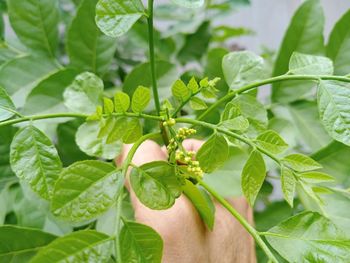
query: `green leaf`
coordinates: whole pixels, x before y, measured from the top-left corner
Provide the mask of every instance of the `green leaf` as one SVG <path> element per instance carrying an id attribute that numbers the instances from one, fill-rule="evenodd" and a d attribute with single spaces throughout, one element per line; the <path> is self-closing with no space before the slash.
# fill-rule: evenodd
<path id="1" fill-rule="evenodd" d="M 350 98 L 350 84 L 341 82 L 333 81 L 321 81 L 318 87 L 317 97 L 318 105 L 321 121 L 328 133 L 332 138 L 345 144 L 350 146 L 350 114 L 349 116 L 350 106 L 349 102 Z"/>
<path id="2" fill-rule="evenodd" d="M 280 153 L 284 151 L 288 148 L 288 144 L 279 136 L 279 134 L 272 130 L 269 130 L 261 134 L 256 138 L 255 143 L 265 149 L 272 153 L 276 154 Z"/>
<path id="3" fill-rule="evenodd" d="M 187 86 L 189 90 L 193 93 L 194 93 L 198 92 L 199 88 L 199 86 L 195 78 L 196 77 L 192 77 L 189 82 Z"/>
<path id="4" fill-rule="evenodd" d="M 38 129 L 30 125 L 19 130 L 16 134 L 11 144 L 10 157 L 11 168 L 20 179 L 25 181 L 31 186 L 32 190 L 45 199 L 50 199 L 53 191 L 54 185 L 62 168 L 62 165 L 58 155 L 57 151 L 48 137 Z"/>
<path id="5" fill-rule="evenodd" d="M 131 105 L 132 111 L 136 113 L 140 113 L 144 110 L 145 110 L 149 103 L 151 99 L 151 94 L 149 89 L 145 87 L 141 86 L 139 86 L 135 91 L 133 95 Z"/>
<path id="6" fill-rule="evenodd" d="M 256 198 L 262 186 L 266 176 L 266 169 L 264 160 L 262 156 L 258 151 L 254 150 L 251 153 L 243 169 L 242 174 L 242 188 L 244 195 L 247 199 L 250 205 L 253 206 Z"/>
<path id="7" fill-rule="evenodd" d="M 14 112 L 12 111 L 16 111 L 15 105 L 14 104 L 9 96 L 6 91 L 1 86 L 0 88 L 0 121 L 2 121 L 6 120 L 10 118 L 14 115 Z"/>
<path id="8" fill-rule="evenodd" d="M 221 126 L 229 130 L 240 131 L 244 132 L 245 131 L 249 128 L 249 120 L 242 116 L 239 116 L 237 117 L 223 121 L 219 124 Z"/>
<path id="9" fill-rule="evenodd" d="M 213 48 L 207 52 L 207 55 L 205 69 L 205 73 L 204 75 L 211 79 L 218 77 L 223 80 L 224 80 L 224 76 L 222 66 L 222 62 L 223 58 L 228 52 L 229 51 L 223 48 Z M 219 81 L 221 82 L 217 83 L 216 87 L 220 92 L 222 94 L 226 94 L 229 88 L 225 81 Z"/>
<path id="10" fill-rule="evenodd" d="M 122 147 L 120 142 L 115 142 L 111 144 L 106 143 L 107 138 L 105 137 L 99 138 L 99 123 L 96 121 L 89 121 L 82 124 L 77 131 L 75 138 L 77 144 L 81 150 L 85 153 L 90 156 L 98 157 L 108 159 L 110 160 L 116 157 L 121 151 L 121 147 Z"/>
<path id="11" fill-rule="evenodd" d="M 57 1 L 45 0 L 35 0 L 25 1 L 7 0 L 9 16 L 12 27 L 21 41 L 34 52 L 40 53 L 54 58 L 59 42 L 59 33 L 58 29 L 59 19 L 59 9 Z"/>
<path id="12" fill-rule="evenodd" d="M 105 114 L 110 115 L 114 112 L 114 104 L 112 100 L 108 98 L 103 98 L 103 110 Z"/>
<path id="13" fill-rule="evenodd" d="M 307 172 L 299 174 L 298 174 L 302 179 L 303 180 L 309 183 L 316 183 L 331 182 L 335 181 L 335 178 L 323 172 L 311 171 L 312 172 Z"/>
<path id="14" fill-rule="evenodd" d="M 277 226 L 270 229 L 269 233 L 266 237 L 271 246 L 283 257 L 290 262 L 347 262 L 350 248 L 350 242 L 349 238 L 344 236 L 342 232 L 328 219 L 317 213 L 309 212 L 303 212 L 284 221 Z"/>
<path id="15" fill-rule="evenodd" d="M 10 161 L 9 163 L 10 155 L 10 146 L 16 133 L 18 129 L 15 127 L 9 125 L 7 126 L 0 127 L 0 132 L 1 136 L 0 143 L 0 180 L 3 178 L 8 177 L 12 177 L 14 174 L 10 166 Z M 1 188 L 0 186 L 0 190 L 1 192 Z"/>
<path id="16" fill-rule="evenodd" d="M 118 118 L 113 118 L 113 121 L 110 121 L 114 123 L 114 124 L 111 130 L 107 131 L 108 135 L 106 133 L 107 137 L 107 141 L 106 139 L 107 144 L 113 143 L 117 141 L 122 139 L 125 132 L 128 127 L 127 128 L 128 122 L 128 121 L 126 117 L 120 117 Z M 99 136 L 102 132 L 102 130 L 101 128 Z"/>
<path id="17" fill-rule="evenodd" d="M 145 11 L 142 2 L 139 0 L 131 0 L 127 1 L 119 0 L 100 0 L 96 7 L 96 22 L 101 31 L 105 34 L 112 37 L 118 37 L 126 33 L 132 27 L 135 22 L 145 14 Z"/>
<path id="18" fill-rule="evenodd" d="M 129 95 L 123 92 L 119 91 L 115 94 L 114 99 L 115 111 L 120 113 L 128 111 L 128 110 L 130 106 L 130 99 Z"/>
<path id="19" fill-rule="evenodd" d="M 345 75 L 350 73 L 350 29 L 348 25 L 350 24 L 350 10 L 348 10 L 340 19 L 336 24 L 333 29 L 330 35 L 327 47 L 327 56 L 332 59 L 334 63 L 335 73 L 337 75 Z"/>
<path id="20" fill-rule="evenodd" d="M 67 50 L 70 60 L 72 66 L 82 71 L 90 71 L 97 74 L 102 74 L 107 71 L 109 66 L 112 61 L 114 53 L 116 49 L 117 43 L 114 39 L 104 35 L 101 32 L 97 26 L 95 20 L 95 8 L 98 0 L 84 0 L 80 5 L 75 16 L 70 25 L 67 34 Z M 80 29 L 84 28 L 84 30 Z"/>
<path id="21" fill-rule="evenodd" d="M 283 164 L 284 163 L 291 168 L 299 172 L 302 172 L 309 171 L 322 168 L 322 166 L 314 160 L 311 158 L 305 155 L 301 154 L 290 154 L 282 159 Z"/>
<path id="22" fill-rule="evenodd" d="M 125 127 L 125 129 L 123 133 L 122 139 L 125 144 L 129 144 L 133 143 L 139 139 L 143 134 L 143 128 L 138 118 L 127 118 L 126 121 L 125 126 L 121 126 L 124 127 Z"/>
<path id="23" fill-rule="evenodd" d="M 324 29 L 324 14 L 319 0 L 306 0 L 299 8 L 294 15 L 285 35 L 278 54 L 274 68 L 273 76 L 277 76 L 285 74 L 288 70 L 290 58 L 294 52 L 298 52 L 313 55 L 324 55 L 324 39 L 323 35 Z M 298 99 L 312 88 L 313 84 L 312 82 L 298 81 L 286 81 L 273 84 L 272 99 L 275 102 L 289 102 Z"/>
<path id="24" fill-rule="evenodd" d="M 0 262 L 27 262 L 36 254 L 39 249 L 46 246 L 51 242 L 56 239 L 56 236 L 40 231 L 40 230 L 8 225 L 6 226 L 0 226 Z"/>
<path id="25" fill-rule="evenodd" d="M 52 200 L 51 209 L 54 215 L 66 221 L 75 222 L 82 222 L 94 219 L 108 210 L 116 201 L 124 183 L 124 179 L 120 171 L 116 170 L 112 165 L 101 161 L 88 160 L 86 161 L 77 162 L 64 169 L 60 175 L 55 186 Z"/>
<path id="26" fill-rule="evenodd" d="M 158 233 L 148 226 L 134 222 L 125 222 L 124 220 L 124 225 L 120 233 L 121 252 L 121 256 L 122 262 L 139 262 L 156 263 L 160 263 L 162 258 L 163 248 L 163 243 L 162 239 Z"/>
<path id="27" fill-rule="evenodd" d="M 65 262 L 98 262 L 105 263 L 109 262 L 111 254 L 113 242 L 110 237 L 106 235 L 93 230 L 84 230 L 82 231 L 74 232 L 65 236 L 58 238 L 47 246 L 41 249 L 37 255 L 29 263 L 45 263 L 50 262 L 54 263 Z"/>
<path id="28" fill-rule="evenodd" d="M 187 180 L 186 179 L 186 183 L 182 188 L 184 192 L 184 193 L 187 197 L 192 203 L 197 210 L 200 215 L 202 219 L 211 231 L 213 229 L 215 217 L 215 207 L 211 198 L 206 192 L 202 189 L 197 188 L 193 183 Z"/>
<path id="29" fill-rule="evenodd" d="M 76 77 L 72 84 L 66 88 L 63 95 L 65 104 L 69 109 L 75 112 L 90 114 L 94 113 L 96 109 L 96 106 L 100 104 L 102 100 L 102 96 L 104 85 L 102 80 L 92 73 L 88 72 L 84 72 Z"/>
<path id="30" fill-rule="evenodd" d="M 226 82 L 231 89 L 236 89 L 248 84 L 266 78 L 266 68 L 264 60 L 260 57 L 249 51 L 238 51 L 236 52 L 232 52 L 224 56 L 222 63 L 223 72 L 225 77 Z"/>
<path id="31" fill-rule="evenodd" d="M 208 107 L 204 101 L 197 97 L 192 97 L 190 101 L 190 105 L 193 110 L 204 110 L 208 108 Z"/>
<path id="32" fill-rule="evenodd" d="M 229 152 L 229 148 L 226 139 L 221 135 L 214 133 L 202 146 L 199 150 L 196 156 L 197 160 L 200 162 L 200 166 L 204 172 L 209 173 L 213 172 L 216 169 L 224 164 L 228 157 Z"/>
<path id="33" fill-rule="evenodd" d="M 182 6 L 189 8 L 196 8 L 200 7 L 204 4 L 204 0 L 172 0 L 174 3 L 179 5 Z"/>
<path id="34" fill-rule="evenodd" d="M 43 79 L 54 73 L 58 70 L 56 65 L 52 61 L 42 57 L 26 56 L 22 57 L 19 57 L 9 61 L 0 67 L 0 86 L 6 89 L 7 92 L 11 97 L 17 107 L 23 106 L 26 97 L 33 88 Z"/>
<path id="35" fill-rule="evenodd" d="M 174 97 L 175 97 L 180 101 L 184 101 L 190 96 L 191 92 L 190 90 L 183 81 L 179 79 L 180 80 L 175 81 L 175 82 L 172 87 L 172 93 Z"/>
<path id="36" fill-rule="evenodd" d="M 67 110 L 63 103 L 63 93 L 66 87 L 67 87 L 72 83 L 74 79 L 77 74 L 75 70 L 69 69 L 62 69 L 44 79 L 31 91 L 26 100 L 23 110 L 22 110 L 25 114 L 46 113 L 65 112 Z"/>
<path id="37" fill-rule="evenodd" d="M 290 59 L 289 66 L 289 72 L 290 74 L 301 75 L 333 75 L 334 67 L 333 69 L 333 64 L 331 60 L 327 58 L 322 56 L 308 55 L 297 52 L 294 52 L 291 57 Z"/>
<path id="38" fill-rule="evenodd" d="M 291 207 L 293 207 L 294 195 L 295 195 L 296 185 L 297 182 L 294 174 L 292 170 L 284 166 L 282 166 L 281 171 L 281 181 L 284 198 L 288 203 Z"/>
<path id="39" fill-rule="evenodd" d="M 175 168 L 171 165 L 165 162 L 161 161 L 154 162 L 145 164 L 140 167 L 134 167 L 130 175 L 130 179 L 131 185 L 136 195 L 141 202 L 146 206 L 152 209 L 157 210 L 161 210 L 170 208 L 174 203 L 176 198 L 180 196 L 181 192 L 181 185 L 175 174 Z"/>

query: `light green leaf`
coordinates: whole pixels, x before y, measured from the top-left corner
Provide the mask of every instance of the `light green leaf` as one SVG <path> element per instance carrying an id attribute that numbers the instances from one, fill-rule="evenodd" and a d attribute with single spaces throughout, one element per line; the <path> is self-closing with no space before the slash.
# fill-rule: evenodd
<path id="1" fill-rule="evenodd" d="M 72 66 L 82 71 L 90 71 L 98 74 L 102 74 L 109 69 L 108 68 L 113 59 L 113 55 L 116 49 L 117 43 L 114 39 L 104 35 L 101 32 L 97 26 L 95 20 L 95 8 L 98 0 L 84 0 L 80 5 L 75 16 L 70 25 L 67 34 L 67 50 L 70 60 Z M 84 30 L 80 29 L 84 28 Z"/>
<path id="2" fill-rule="evenodd" d="M 108 159 L 110 160 L 116 157 L 121 151 L 121 147 L 122 147 L 120 142 L 115 142 L 111 144 L 106 143 L 107 137 L 98 138 L 99 132 L 99 125 L 97 121 L 89 121 L 82 124 L 77 131 L 75 138 L 77 144 L 82 151 L 90 156 L 98 157 Z"/>
<path id="3" fill-rule="evenodd" d="M 350 20 L 350 10 L 348 10 L 340 19 L 336 24 L 333 29 L 330 35 L 327 48 L 327 56 L 332 59 L 334 63 L 335 73 L 337 75 L 345 75 L 350 73 L 350 26 L 349 28 Z"/>
<path id="4" fill-rule="evenodd" d="M 90 160 L 86 161 L 77 162 L 64 169 L 60 175 L 55 186 L 54 192 L 52 200 L 51 209 L 54 215 L 66 221 L 75 222 L 82 222 L 94 219 L 108 210 L 116 201 L 124 183 L 124 179 L 120 171 L 116 170 L 116 168 L 106 162 Z"/>
<path id="5" fill-rule="evenodd" d="M 93 230 L 84 230 L 82 231 L 74 232 L 65 236 L 58 238 L 47 246 L 41 249 L 37 255 L 33 257 L 30 263 L 45 263 L 50 262 L 54 263 L 65 262 L 79 262 L 83 263 L 92 262 L 98 262 L 105 263 L 109 262 L 111 254 L 113 242 L 111 237 Z"/>
<path id="6" fill-rule="evenodd" d="M 109 117 L 100 121 L 100 129 L 97 137 L 100 138 L 102 138 L 109 135 L 112 132 L 115 125 L 116 118 L 112 116 Z"/>
<path id="7" fill-rule="evenodd" d="M 100 104 L 102 100 L 102 96 L 104 85 L 102 80 L 92 73 L 86 72 L 77 76 L 73 82 L 70 86 L 66 88 L 63 95 L 65 104 L 69 109 L 75 112 L 90 114 L 94 113 L 96 109 L 96 106 Z"/>
<path id="8" fill-rule="evenodd" d="M 140 167 L 135 167 L 132 171 L 130 175 L 130 179 L 131 185 L 141 203 L 150 208 L 156 210 L 161 210 L 170 208 L 174 203 L 176 198 L 180 196 L 181 192 L 181 185 L 178 179 L 175 174 L 175 168 L 171 165 L 165 162 L 161 161 L 154 162 L 145 164 Z"/>
<path id="9" fill-rule="evenodd" d="M 242 174 L 242 188 L 244 195 L 247 199 L 250 205 L 253 206 L 256 198 L 262 186 L 266 176 L 266 168 L 264 160 L 262 156 L 258 151 L 254 150 L 251 153 L 243 169 Z"/>
<path id="10" fill-rule="evenodd" d="M 120 233 L 121 252 L 121 256 L 122 262 L 138 262 L 157 263 L 161 263 L 162 256 L 163 250 L 163 243 L 162 239 L 158 233 L 154 230 L 148 226 L 134 222 L 124 222 L 124 225 Z"/>
<path id="11" fill-rule="evenodd" d="M 14 104 L 9 96 L 6 91 L 1 86 L 0 88 L 0 121 L 2 121 L 6 120 L 10 118 L 14 115 L 14 112 L 12 111 L 16 111 L 15 105 Z"/>
<path id="12" fill-rule="evenodd" d="M 103 110 L 105 114 L 110 115 L 114 112 L 114 104 L 112 100 L 108 98 L 103 98 Z"/>
<path id="13" fill-rule="evenodd" d="M 350 103 L 349 105 L 350 97 L 350 84 L 341 82 L 333 81 L 321 81 L 319 85 L 317 95 L 318 107 L 320 115 L 321 120 L 324 126 L 328 133 L 332 138 L 345 144 L 350 146 Z"/>
<path id="14" fill-rule="evenodd" d="M 271 246 L 282 256 L 289 262 L 347 262 L 350 248 L 350 239 L 344 236 L 342 232 L 328 219 L 317 213 L 309 212 L 303 212 L 284 221 L 277 226 L 270 229 L 269 233 L 266 237 Z"/>
<path id="15" fill-rule="evenodd" d="M 249 122 L 246 118 L 242 116 L 239 116 L 232 119 L 229 119 L 221 122 L 219 125 L 226 129 L 230 130 L 239 131 L 246 131 L 249 127 Z"/>
<path id="16" fill-rule="evenodd" d="M 180 80 L 176 80 L 172 87 L 172 92 L 173 96 L 177 98 L 177 99 L 181 101 L 185 101 L 190 95 L 191 93 L 189 89 L 182 80 L 178 79 Z"/>
<path id="17" fill-rule="evenodd" d="M 325 57 L 321 56 L 310 55 L 304 54 L 298 52 L 294 52 L 291 57 L 290 59 L 289 66 L 289 72 L 290 74 L 301 75 L 333 75 L 334 67 L 333 69 L 333 64 L 331 60 Z"/>
<path id="18" fill-rule="evenodd" d="M 143 129 L 139 119 L 135 118 L 128 118 L 127 120 L 126 118 L 125 129 L 123 134 L 123 138 L 122 138 L 124 143 L 128 144 L 136 142 L 142 135 L 142 131 Z"/>
<path id="19" fill-rule="evenodd" d="M 31 91 L 26 100 L 23 110 L 24 114 L 46 113 L 63 112 L 67 111 L 67 110 L 63 103 L 63 93 L 66 87 L 72 83 L 74 79 L 77 74 L 75 70 L 69 69 L 62 69 L 44 79 Z"/>
<path id="20" fill-rule="evenodd" d="M 297 182 L 294 174 L 292 170 L 284 166 L 282 166 L 281 171 L 281 182 L 284 198 L 288 203 L 291 207 L 293 207 L 294 195 L 295 195 L 296 185 Z"/>
<path id="21" fill-rule="evenodd" d="M 302 180 L 307 182 L 310 183 L 317 183 L 330 182 L 334 182 L 335 180 L 335 178 L 325 173 L 316 171 L 310 171 L 312 172 L 307 172 L 298 174 L 301 178 Z"/>
<path id="22" fill-rule="evenodd" d="M 187 86 L 189 90 L 193 93 L 194 93 L 198 92 L 199 88 L 199 86 L 195 78 L 196 77 L 192 77 L 189 82 Z"/>
<path id="23" fill-rule="evenodd" d="M 215 133 L 205 142 L 199 150 L 196 156 L 197 160 L 200 162 L 200 166 L 204 172 L 209 173 L 213 172 L 216 169 L 224 164 L 228 157 L 229 152 L 229 148 L 226 139 L 221 135 Z"/>
<path id="24" fill-rule="evenodd" d="M 105 34 L 112 37 L 118 37 L 126 33 L 133 25 L 140 18 L 145 14 L 145 11 L 142 2 L 139 0 L 131 0 L 127 1 L 121 0 L 100 0 L 96 7 L 96 22 L 101 31 Z"/>
<path id="25" fill-rule="evenodd" d="M 151 94 L 149 89 L 145 87 L 141 86 L 139 86 L 135 91 L 133 95 L 131 105 L 132 111 L 136 113 L 140 113 L 144 110 L 145 110 L 149 103 L 151 98 Z"/>
<path id="26" fill-rule="evenodd" d="M 208 107 L 204 101 L 197 97 L 192 97 L 190 101 L 190 105 L 193 110 L 204 110 L 208 108 Z"/>
<path id="27" fill-rule="evenodd" d="M 279 136 L 279 134 L 272 130 L 269 130 L 261 134 L 256 138 L 255 143 L 265 149 L 272 153 L 278 154 L 284 151 L 288 148 L 288 144 Z"/>
<path id="28" fill-rule="evenodd" d="M 37 229 L 33 229 L 15 226 L 6 225 L 8 226 L 0 226 L 0 262 L 27 262 L 36 254 L 39 249 L 46 246 L 51 242 L 56 239 L 56 236 L 41 231 Z"/>
<path id="29" fill-rule="evenodd" d="M 179 5 L 182 6 L 189 8 L 196 8 L 200 7 L 204 4 L 204 0 L 172 0 L 174 3 Z"/>
<path id="30" fill-rule="evenodd" d="M 227 83 L 230 88 L 234 89 L 239 88 L 250 83 L 266 78 L 266 67 L 263 59 L 260 57 L 249 51 L 239 51 L 237 52 L 232 52 L 224 56 L 222 63 L 223 72 Z"/>
<path id="31" fill-rule="evenodd" d="M 106 140 L 107 144 L 113 143 L 117 141 L 122 139 L 124 134 L 125 134 L 127 129 L 131 127 L 127 127 L 128 123 L 128 119 L 125 117 L 120 117 L 115 119 L 114 120 L 114 125 L 112 129 L 110 130 Z"/>
<path id="32" fill-rule="evenodd" d="M 208 194 L 207 192 L 206 192 L 202 189 L 197 188 L 193 183 L 187 180 L 186 179 L 186 183 L 182 188 L 184 192 L 184 193 L 187 197 L 192 203 L 197 210 L 200 215 L 202 219 L 211 231 L 213 229 L 215 217 L 215 207 L 211 198 Z"/>
<path id="33" fill-rule="evenodd" d="M 130 106 L 130 99 L 129 95 L 123 92 L 119 91 L 115 94 L 114 99 L 115 111 L 118 112 L 124 112 L 128 111 L 128 110 Z"/>
<path id="34" fill-rule="evenodd" d="M 32 190 L 45 199 L 50 199 L 53 191 L 54 185 L 62 168 L 62 165 L 58 155 L 57 151 L 48 137 L 42 132 L 33 126 L 29 126 L 21 129 L 17 132 L 11 144 L 10 157 L 11 168 L 20 179 L 25 181 L 31 186 Z"/>
<path id="35" fill-rule="evenodd" d="M 324 14 L 319 0 L 306 0 L 299 8 L 294 15 L 286 32 L 277 57 L 274 68 L 273 76 L 277 76 L 285 74 L 288 70 L 290 58 L 294 52 L 298 52 L 313 55 L 324 55 L 324 39 L 323 35 L 324 29 Z M 273 84 L 272 99 L 275 102 L 289 102 L 300 98 L 301 96 L 310 91 L 314 84 L 312 82 L 298 81 L 285 81 L 283 82 Z"/>
<path id="36" fill-rule="evenodd" d="M 305 155 L 301 154 L 290 154 L 282 159 L 283 164 L 284 163 L 291 168 L 297 171 L 302 172 L 314 170 L 322 168 L 322 166 L 314 160 L 311 158 Z"/>
<path id="37" fill-rule="evenodd" d="M 7 92 L 11 97 L 17 107 L 23 106 L 26 97 L 29 93 L 41 80 L 46 78 L 57 71 L 57 65 L 53 62 L 45 58 L 41 57 L 27 56 L 19 57 L 9 61 L 0 67 L 0 86 L 6 89 Z"/>
<path id="38" fill-rule="evenodd" d="M 59 33 L 58 29 L 59 19 L 59 9 L 57 1 L 45 0 L 31 0 L 27 1 L 7 0 L 9 16 L 12 27 L 21 41 L 34 52 L 40 53 L 54 58 L 59 42 Z"/>

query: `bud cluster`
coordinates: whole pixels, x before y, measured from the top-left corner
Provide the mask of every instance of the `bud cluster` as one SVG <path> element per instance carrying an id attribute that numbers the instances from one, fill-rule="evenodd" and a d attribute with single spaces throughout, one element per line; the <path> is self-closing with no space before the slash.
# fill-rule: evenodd
<path id="1" fill-rule="evenodd" d="M 175 125 L 176 123 L 175 119 L 171 118 L 169 118 L 169 119 L 163 122 L 163 126 L 167 126 L 171 127 Z"/>
<path id="2" fill-rule="evenodd" d="M 177 135 L 176 136 L 177 139 L 182 141 L 183 140 L 192 135 L 196 134 L 196 130 L 195 129 L 187 128 L 180 128 L 178 131 Z"/>
<path id="3" fill-rule="evenodd" d="M 186 152 L 185 152 L 178 150 L 177 149 L 175 157 L 176 161 L 187 166 L 187 172 L 195 177 L 203 177 L 203 173 L 202 169 L 201 169 L 198 161 L 194 160 L 193 160 L 195 156 L 196 153 L 192 151 Z"/>

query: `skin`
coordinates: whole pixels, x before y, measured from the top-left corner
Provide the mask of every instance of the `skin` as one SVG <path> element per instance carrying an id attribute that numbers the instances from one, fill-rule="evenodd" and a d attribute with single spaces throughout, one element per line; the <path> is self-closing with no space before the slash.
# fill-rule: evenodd
<path id="1" fill-rule="evenodd" d="M 256 263 L 253 240 L 241 225 L 219 204 L 215 204 L 216 208 L 215 223 L 213 231 L 207 229 L 194 207 L 187 198 L 183 195 L 175 202 L 174 206 L 167 210 L 157 211 L 149 209 L 139 202 L 136 196 L 127 183 L 126 187 L 130 190 L 132 204 L 134 208 L 136 221 L 148 225 L 157 231 L 161 236 L 164 242 L 163 263 L 193 263 L 197 262 L 206 263 Z M 167 160 L 166 150 L 152 141 L 146 141 L 138 149 L 133 159 L 133 163 L 139 166 L 146 163 L 161 160 Z M 253 223 L 253 215 L 252 210 L 248 205 L 244 198 L 237 198 L 228 201 L 250 222 Z M 197 140 L 186 140 L 183 144 L 186 150 L 191 151 L 197 151 L 203 143 Z M 122 153 L 116 162 L 121 165 L 132 145 L 125 145 Z"/>

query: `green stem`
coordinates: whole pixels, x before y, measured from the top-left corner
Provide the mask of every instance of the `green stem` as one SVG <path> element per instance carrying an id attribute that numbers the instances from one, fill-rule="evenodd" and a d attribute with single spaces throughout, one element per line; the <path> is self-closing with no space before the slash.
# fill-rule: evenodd
<path id="1" fill-rule="evenodd" d="M 290 80 L 308 80 L 312 81 L 327 80 L 333 80 L 345 82 L 350 82 L 350 78 L 342 76 L 338 76 L 318 75 L 320 76 L 312 75 L 283 75 L 279 76 L 270 78 L 260 81 L 248 84 L 249 85 L 244 86 L 241 88 L 230 92 L 208 108 L 208 109 L 197 118 L 198 120 L 202 120 L 203 119 L 215 109 L 222 104 L 230 100 L 236 96 L 237 95 L 248 91 L 261 86 L 278 82 Z"/>
<path id="2" fill-rule="evenodd" d="M 258 232 L 246 221 L 244 217 L 239 214 L 229 203 L 206 184 L 206 183 L 201 180 L 199 180 L 199 184 L 205 188 L 217 201 L 231 213 L 250 234 L 254 239 L 259 246 L 265 253 L 269 259 L 273 262 L 278 263 L 278 261 L 260 236 Z"/>
<path id="3" fill-rule="evenodd" d="M 181 110 L 191 99 L 191 98 L 195 96 L 201 92 L 201 89 L 198 90 L 198 91 L 194 93 L 182 102 L 178 108 L 173 112 L 172 116 L 173 118 L 177 117 L 178 114 Z"/>
<path id="4" fill-rule="evenodd" d="M 150 65 L 151 71 L 152 87 L 154 99 L 156 109 L 158 116 L 160 113 L 160 101 L 157 86 L 156 73 L 155 62 L 154 41 L 154 37 L 153 16 L 153 0 L 148 0 L 148 19 L 147 17 L 148 22 L 148 26 L 149 46 Z"/>

